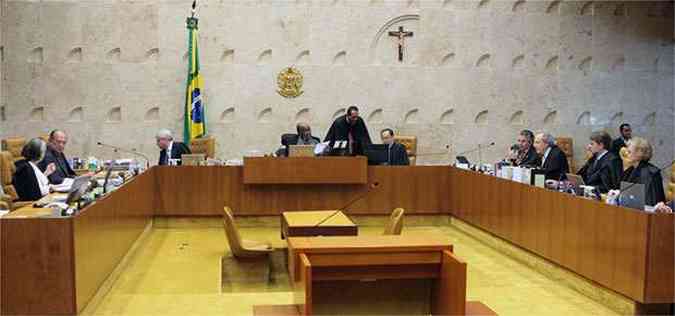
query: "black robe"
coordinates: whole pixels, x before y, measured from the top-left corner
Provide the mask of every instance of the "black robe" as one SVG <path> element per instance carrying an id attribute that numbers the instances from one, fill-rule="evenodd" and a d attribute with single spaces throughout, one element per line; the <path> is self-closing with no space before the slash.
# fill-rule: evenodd
<path id="1" fill-rule="evenodd" d="M 171 154 L 168 158 L 165 150 L 160 150 L 160 156 L 158 164 L 161 165 L 167 165 L 169 159 L 181 159 L 182 154 L 191 154 L 190 149 L 184 143 L 178 142 L 173 142 L 171 150 Z M 178 162 L 178 165 L 181 165 L 181 162 Z"/>
<path id="2" fill-rule="evenodd" d="M 12 183 L 18 195 L 18 201 L 32 201 L 39 200 L 42 196 L 39 184 L 34 170 L 26 159 L 15 161 L 16 170 L 12 179 Z"/>
<path id="3" fill-rule="evenodd" d="M 56 167 L 55 171 L 47 177 L 51 184 L 61 184 L 65 178 L 73 178 L 77 176 L 73 169 L 69 165 L 65 156 L 62 152 L 59 152 L 48 146 L 45 155 L 44 159 L 37 164 L 40 170 L 44 172 L 49 164 L 54 163 Z"/>
<path id="4" fill-rule="evenodd" d="M 623 162 L 619 157 L 610 152 L 608 152 L 601 157 L 599 161 L 595 162 L 595 155 L 589 159 L 585 165 L 576 173 L 583 178 L 586 185 L 597 187 L 601 193 L 606 193 L 610 190 L 620 189 L 620 184 L 623 174 Z"/>
<path id="5" fill-rule="evenodd" d="M 569 167 L 565 153 L 557 146 L 553 145 L 546 159 L 542 164 L 540 169 L 544 171 L 546 180 L 566 180 L 566 174 L 569 173 Z"/>
<path id="6" fill-rule="evenodd" d="M 620 138 L 615 139 L 612 143 L 609 151 L 613 153 L 618 156 L 620 156 L 620 149 L 627 146 L 625 142 L 622 137 L 618 137 Z"/>
<path id="7" fill-rule="evenodd" d="M 641 161 L 637 167 L 632 166 L 625 170 L 623 176 L 622 180 L 626 182 L 637 183 L 645 185 L 645 204 L 651 206 L 655 205 L 660 202 L 665 202 L 665 194 L 663 186 L 663 181 L 661 175 L 661 171 L 655 166 L 645 161 Z"/>
<path id="8" fill-rule="evenodd" d="M 518 159 L 511 160 L 511 164 L 514 166 L 521 167 L 536 167 L 540 165 L 540 159 L 535 149 L 531 146 L 530 146 L 527 152 L 520 162 L 516 160 Z"/>
<path id="9" fill-rule="evenodd" d="M 395 142 L 388 148 L 388 165 L 395 165 L 406 166 L 410 164 L 409 160 L 405 146 L 399 143 Z"/>
<path id="10" fill-rule="evenodd" d="M 369 133 L 364 121 L 359 117 L 354 125 L 349 124 L 347 121 L 347 116 L 344 115 L 337 118 L 329 129 L 323 142 L 329 142 L 329 148 L 333 148 L 335 141 L 348 141 L 350 132 L 351 132 L 354 140 L 354 144 L 350 144 L 353 150 L 350 154 L 357 155 L 363 155 L 366 147 L 372 143 Z"/>

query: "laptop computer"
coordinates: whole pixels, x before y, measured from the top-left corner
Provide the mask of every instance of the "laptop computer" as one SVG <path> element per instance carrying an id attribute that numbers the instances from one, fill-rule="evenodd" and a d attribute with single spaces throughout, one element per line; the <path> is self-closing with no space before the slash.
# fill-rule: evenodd
<path id="1" fill-rule="evenodd" d="M 618 205 L 643 211 L 645 207 L 645 186 L 642 184 L 638 184 L 626 182 L 621 182 L 621 192 L 618 199 Z"/>
<path id="2" fill-rule="evenodd" d="M 566 176 L 568 181 L 570 181 L 575 187 L 579 187 L 586 184 L 584 183 L 583 177 L 573 173 L 567 173 Z"/>
<path id="3" fill-rule="evenodd" d="M 289 153 L 288 157 L 313 157 L 314 155 L 314 151 L 315 145 L 291 145 L 290 144 L 288 153 Z"/>

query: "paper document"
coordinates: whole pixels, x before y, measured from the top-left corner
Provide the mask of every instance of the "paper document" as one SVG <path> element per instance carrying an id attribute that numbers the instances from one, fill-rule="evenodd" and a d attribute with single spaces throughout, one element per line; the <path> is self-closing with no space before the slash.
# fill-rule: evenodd
<path id="1" fill-rule="evenodd" d="M 52 186 L 54 192 L 68 192 L 71 188 L 74 180 L 71 178 L 64 178 L 63 182 L 61 184 L 55 185 Z"/>

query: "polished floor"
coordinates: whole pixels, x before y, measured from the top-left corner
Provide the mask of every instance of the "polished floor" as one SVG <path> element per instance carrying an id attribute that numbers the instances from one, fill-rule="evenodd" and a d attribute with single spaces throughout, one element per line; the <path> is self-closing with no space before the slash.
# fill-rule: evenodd
<path id="1" fill-rule="evenodd" d="M 89 309 L 92 314 L 104 315 L 252 315 L 253 305 L 291 304 L 292 296 L 281 273 L 274 273 L 276 282 L 262 285 L 256 282 L 230 281 L 222 279 L 223 256 L 229 256 L 223 229 L 218 228 L 155 228 L 140 246 L 112 286 L 111 290 Z M 451 226 L 407 227 L 403 234 L 413 234 L 423 232 L 442 233 L 454 245 L 456 253 L 468 263 L 468 300 L 480 300 L 501 315 L 615 315 L 615 312 L 577 292 L 546 277 L 473 239 Z M 268 241 L 281 247 L 278 228 L 243 228 L 241 232 L 245 239 Z M 380 234 L 381 227 L 360 227 L 360 234 Z"/>

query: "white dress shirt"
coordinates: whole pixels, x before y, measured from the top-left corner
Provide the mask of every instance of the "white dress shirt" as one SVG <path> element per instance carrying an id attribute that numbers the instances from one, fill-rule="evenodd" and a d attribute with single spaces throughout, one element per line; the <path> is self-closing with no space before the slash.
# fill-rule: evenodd
<path id="1" fill-rule="evenodd" d="M 42 196 L 49 194 L 49 181 L 47 177 L 37 166 L 34 162 L 30 161 L 29 163 L 34 171 L 40 190 Z"/>
<path id="2" fill-rule="evenodd" d="M 548 147 L 545 152 L 543 156 L 543 158 L 541 162 L 541 167 L 543 167 L 550 152 L 551 151 L 551 147 Z"/>

